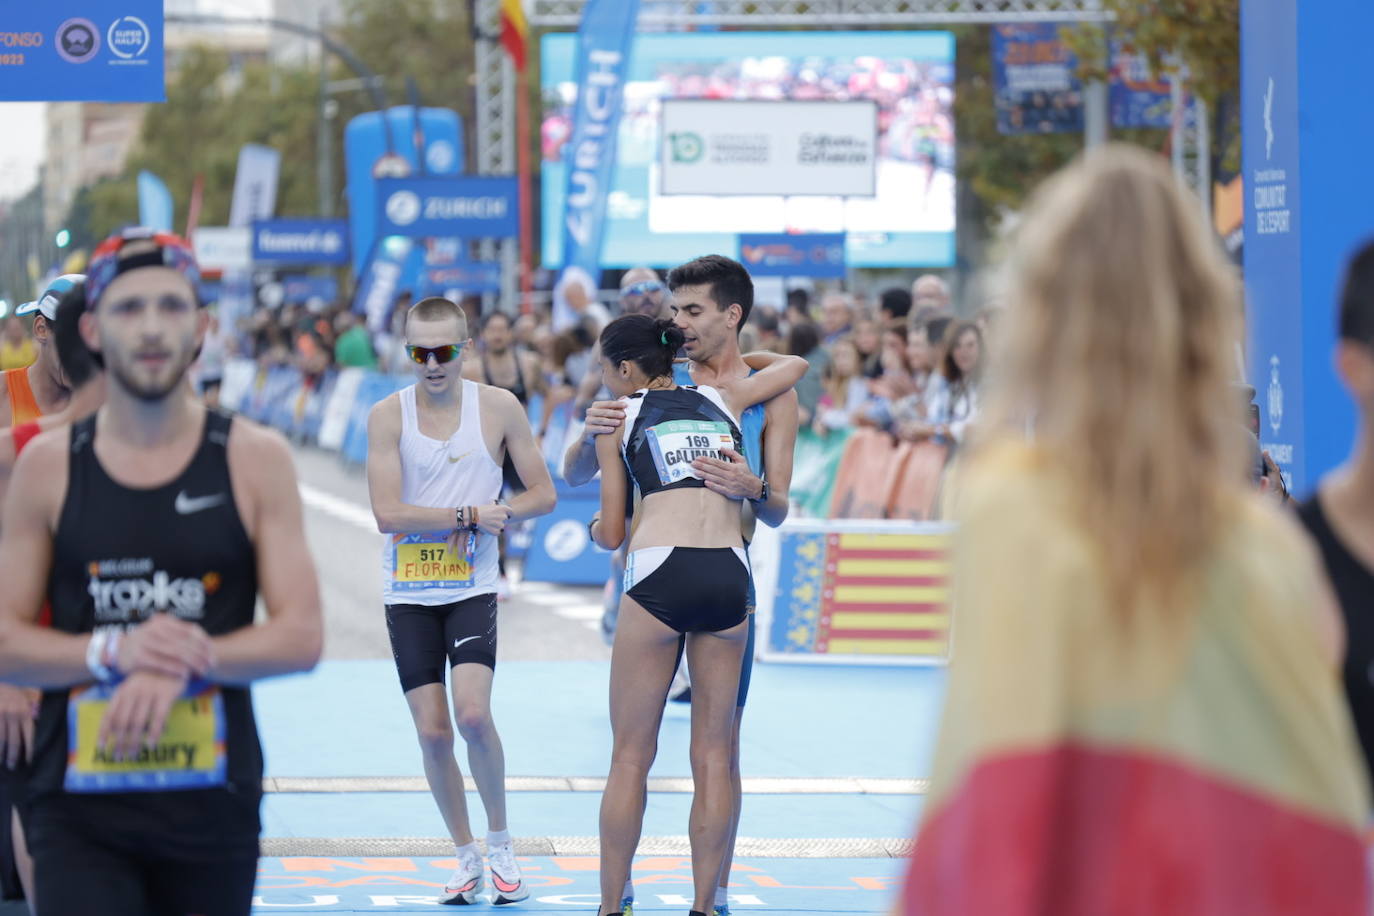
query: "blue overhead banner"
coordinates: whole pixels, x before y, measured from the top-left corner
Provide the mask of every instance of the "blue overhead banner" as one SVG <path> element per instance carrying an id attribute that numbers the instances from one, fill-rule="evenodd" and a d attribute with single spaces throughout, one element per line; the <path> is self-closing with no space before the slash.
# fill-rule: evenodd
<path id="1" fill-rule="evenodd" d="M 1008 135 L 1059 132 L 1081 132 L 1084 127 L 1081 83 L 1076 76 L 1076 58 L 1059 36 L 1059 25 L 1051 23 L 1034 24 L 995 25 L 992 30 L 992 54 L 997 126 L 1000 133 Z"/>
<path id="2" fill-rule="evenodd" d="M 252 258 L 256 262 L 279 262 L 301 264 L 346 264 L 349 260 L 347 233 L 347 223 L 342 220 L 302 219 L 257 220 L 253 224 Z"/>
<path id="3" fill-rule="evenodd" d="M 845 233 L 818 234 L 740 234 L 740 261 L 753 277 L 843 278 L 846 274 Z"/>
<path id="4" fill-rule="evenodd" d="M 383 112 L 368 112 L 351 119 L 345 131 L 345 154 L 352 255 L 355 274 L 360 272 L 376 238 L 378 222 L 376 180 L 413 176 L 452 176 L 462 174 L 465 168 L 465 154 L 462 123 L 453 110 L 423 107 L 417 111 L 413 106 L 395 106 Z"/>
<path id="5" fill-rule="evenodd" d="M 517 181 L 513 176 L 482 176 L 462 178 L 391 178 L 377 181 L 377 235 L 402 235 L 412 238 L 489 238 L 512 237 L 518 234 Z"/>
<path id="6" fill-rule="evenodd" d="M 626 78 L 640 0 L 588 0 L 583 9 L 575 61 L 577 98 L 571 134 L 563 150 L 567 176 L 562 231 L 563 268 L 578 267 L 595 280 L 600 275 L 600 261 L 607 201 L 610 195 Z"/>
<path id="7" fill-rule="evenodd" d="M 0 101 L 63 101 L 156 102 L 165 101 L 162 0 L 121 0 L 117 3 L 82 0 L 45 0 L 38 2 L 0 4 Z"/>

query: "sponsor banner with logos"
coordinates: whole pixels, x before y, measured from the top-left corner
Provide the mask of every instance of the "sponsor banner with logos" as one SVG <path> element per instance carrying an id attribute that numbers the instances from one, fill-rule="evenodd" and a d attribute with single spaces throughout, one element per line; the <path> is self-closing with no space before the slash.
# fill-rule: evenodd
<path id="1" fill-rule="evenodd" d="M 1297 0 L 1275 0 L 1265 3 L 1263 18 L 1250 14 L 1241 21 L 1246 54 L 1242 58 L 1243 173 L 1245 186 L 1245 231 L 1249 382 L 1254 386 L 1260 414 L 1260 444 L 1279 465 L 1290 485 L 1305 479 L 1303 396 L 1304 371 L 1301 326 L 1302 301 L 1300 192 Z M 1247 13 L 1257 8 L 1249 2 Z"/>
<path id="2" fill-rule="evenodd" d="M 251 265 L 251 231 L 246 227 L 198 227 L 193 234 L 192 243 L 198 265 L 202 271 L 247 271 Z"/>
<path id="3" fill-rule="evenodd" d="M 366 258 L 377 235 L 378 219 L 376 182 L 381 179 L 415 176 L 454 176 L 464 173 L 466 160 L 462 123 L 457 114 L 449 109 L 396 106 L 383 111 L 366 112 L 352 119 L 345 130 L 344 151 L 347 174 L 348 215 L 352 240 L 352 260 L 355 274 L 361 273 Z"/>
<path id="4" fill-rule="evenodd" d="M 499 263 L 491 262 L 453 263 L 443 267 L 426 268 L 422 288 L 427 295 L 441 295 L 454 290 L 461 294 L 497 292 L 501 289 L 501 272 Z"/>
<path id="5" fill-rule="evenodd" d="M 665 195 L 763 195 L 873 197 L 875 193 L 878 126 L 876 101 L 758 101 L 667 99 L 662 102 L 661 193 Z"/>
<path id="6" fill-rule="evenodd" d="M 374 244 L 356 284 L 352 311 L 367 316 L 367 325 L 374 333 L 389 329 L 389 323 L 397 294 L 402 291 L 405 271 L 415 247 L 411 239 L 401 235 L 390 235 L 381 238 Z"/>
<path id="7" fill-rule="evenodd" d="M 253 223 L 252 259 L 256 262 L 280 262 L 300 264 L 347 264 L 349 259 L 347 223 L 342 220 L 297 219 L 259 220 Z"/>
<path id="8" fill-rule="evenodd" d="M 319 299 L 329 303 L 335 302 L 339 295 L 339 284 L 335 277 L 327 275 L 323 276 L 303 275 L 288 275 L 282 277 L 279 282 L 282 290 L 282 300 L 286 303 L 304 303 L 314 299 Z"/>
<path id="9" fill-rule="evenodd" d="M 789 234 L 740 234 L 740 260 L 753 277 L 775 276 L 780 277 L 840 278 L 846 276 L 845 233 Z"/>
<path id="10" fill-rule="evenodd" d="M 1009 135 L 1060 132 L 1081 132 L 1084 128 L 1082 84 L 1076 76 L 1077 64 L 1075 56 L 1061 38 L 1059 25 L 1052 23 L 995 25 L 992 30 L 992 54 L 997 126 L 1000 133 Z"/>
<path id="11" fill-rule="evenodd" d="M 0 21 L 0 101 L 64 101 L 159 102 L 165 100 L 162 0 L 120 0 L 116 2 L 91 3 L 72 0 L 46 0 L 40 3 L 6 3 Z"/>
<path id="12" fill-rule="evenodd" d="M 512 237 L 518 233 L 517 182 L 513 176 L 484 176 L 461 178 L 407 178 L 385 179 L 377 182 L 378 235 L 398 235 L 413 238 L 489 238 Z"/>

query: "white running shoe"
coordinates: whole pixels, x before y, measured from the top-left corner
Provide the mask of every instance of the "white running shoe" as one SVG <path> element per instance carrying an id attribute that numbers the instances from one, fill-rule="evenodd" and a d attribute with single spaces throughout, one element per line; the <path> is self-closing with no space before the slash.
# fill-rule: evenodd
<path id="1" fill-rule="evenodd" d="M 448 881 L 442 895 L 438 899 L 438 903 L 446 905 L 472 905 L 480 902 L 479 894 L 483 890 L 484 882 L 483 864 L 480 856 L 459 858 L 457 867 Z"/>
<path id="2" fill-rule="evenodd" d="M 494 893 L 491 902 L 497 905 L 519 902 L 529 897 L 529 891 L 523 880 L 511 842 L 489 848 L 488 859 Z"/>

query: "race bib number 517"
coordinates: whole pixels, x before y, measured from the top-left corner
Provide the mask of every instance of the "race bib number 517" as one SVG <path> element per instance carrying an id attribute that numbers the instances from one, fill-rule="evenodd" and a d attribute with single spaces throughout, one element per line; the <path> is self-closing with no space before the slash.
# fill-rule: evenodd
<path id="1" fill-rule="evenodd" d="M 414 534 L 400 536 L 394 540 L 394 589 L 404 591 L 417 591 L 432 588 L 469 588 L 473 586 L 476 545 L 476 534 L 467 532 L 458 540 L 463 549 L 459 553 L 451 549 L 446 536 Z"/>

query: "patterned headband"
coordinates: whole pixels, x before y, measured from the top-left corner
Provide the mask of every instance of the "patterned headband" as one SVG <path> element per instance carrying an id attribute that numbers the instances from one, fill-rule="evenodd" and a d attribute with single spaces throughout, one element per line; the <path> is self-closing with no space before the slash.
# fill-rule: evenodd
<path id="1" fill-rule="evenodd" d="M 171 233 L 155 231 L 139 227 L 125 230 L 106 239 L 95 250 L 87 270 L 86 287 L 88 307 L 94 308 L 105 291 L 117 276 L 135 269 L 152 266 L 169 267 L 184 276 L 198 290 L 200 274 L 191 246 L 181 237 Z M 121 256 L 124 245 L 139 240 L 151 241 L 156 247 L 152 250 Z"/>

